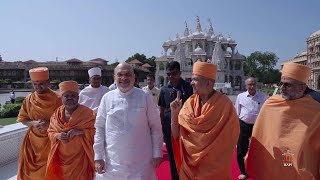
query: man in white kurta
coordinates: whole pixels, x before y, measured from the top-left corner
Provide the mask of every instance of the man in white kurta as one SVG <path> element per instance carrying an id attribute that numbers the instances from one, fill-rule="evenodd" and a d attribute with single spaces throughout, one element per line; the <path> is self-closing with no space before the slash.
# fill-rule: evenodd
<path id="1" fill-rule="evenodd" d="M 96 67 L 88 70 L 89 78 L 90 85 L 81 91 L 79 95 L 79 104 L 81 104 L 91 109 L 97 113 L 98 108 L 101 100 L 104 94 L 109 91 L 108 87 L 101 85 L 101 69 L 97 67 Z"/>
<path id="2" fill-rule="evenodd" d="M 134 76 L 133 69 L 129 64 L 121 63 L 115 69 L 115 78 L 118 88 L 105 94 L 102 99 L 98 112 L 95 125 L 96 131 L 94 142 L 95 160 L 96 171 L 98 172 L 96 179 L 125 180 L 152 180 L 157 179 L 155 170 L 159 165 L 162 159 L 162 148 L 163 138 L 159 112 L 151 96 L 142 90 L 134 87 Z"/>
<path id="3" fill-rule="evenodd" d="M 160 89 L 154 86 L 155 80 L 155 76 L 152 74 L 148 74 L 147 77 L 147 86 L 146 86 L 142 88 L 143 90 L 151 95 L 156 105 L 158 105 L 159 96 L 160 92 Z"/>

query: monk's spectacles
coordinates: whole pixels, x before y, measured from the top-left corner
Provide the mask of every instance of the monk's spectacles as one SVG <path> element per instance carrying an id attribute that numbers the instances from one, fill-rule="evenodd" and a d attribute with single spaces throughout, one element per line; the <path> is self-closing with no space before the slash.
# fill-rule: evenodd
<path id="1" fill-rule="evenodd" d="M 294 87 L 299 85 L 303 85 L 303 83 L 297 83 L 299 84 L 284 82 L 280 82 L 279 85 L 279 87 L 284 86 L 282 87 L 289 88 Z"/>

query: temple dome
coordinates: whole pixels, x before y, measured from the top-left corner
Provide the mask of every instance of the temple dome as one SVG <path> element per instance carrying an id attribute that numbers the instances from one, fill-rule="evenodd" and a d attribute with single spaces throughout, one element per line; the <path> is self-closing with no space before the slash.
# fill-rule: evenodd
<path id="1" fill-rule="evenodd" d="M 320 35 L 320 30 L 317 31 L 310 35 L 312 36 L 309 37 L 313 37 L 319 35 Z"/>

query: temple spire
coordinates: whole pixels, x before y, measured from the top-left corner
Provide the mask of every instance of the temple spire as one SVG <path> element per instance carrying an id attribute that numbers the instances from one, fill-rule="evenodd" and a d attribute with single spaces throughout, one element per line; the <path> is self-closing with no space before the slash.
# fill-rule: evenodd
<path id="1" fill-rule="evenodd" d="M 186 21 L 185 22 L 185 27 L 184 36 L 187 37 L 188 37 L 189 33 L 189 29 Z"/>
<path id="2" fill-rule="evenodd" d="M 208 20 L 209 24 L 209 29 L 208 33 L 210 36 L 214 35 L 214 32 L 212 24 L 210 17 Z"/>
<path id="3" fill-rule="evenodd" d="M 196 27 L 197 32 L 202 32 L 200 21 L 199 16 L 197 16 L 197 29 Z"/>

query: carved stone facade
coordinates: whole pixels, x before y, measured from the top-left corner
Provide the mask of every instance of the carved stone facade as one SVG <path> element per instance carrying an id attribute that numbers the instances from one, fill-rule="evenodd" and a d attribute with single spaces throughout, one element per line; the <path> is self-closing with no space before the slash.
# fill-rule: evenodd
<path id="1" fill-rule="evenodd" d="M 217 65 L 217 76 L 216 83 L 222 83 L 231 82 L 232 87 L 235 89 L 243 89 L 244 76 L 243 65 L 246 58 L 245 56 L 240 54 L 236 49 L 237 43 L 230 36 L 226 38 L 221 34 L 215 35 L 210 18 L 209 21 L 209 29 L 207 32 L 203 32 L 201 26 L 199 17 L 197 17 L 196 24 L 196 31 L 192 34 L 186 22 L 185 23 L 185 29 L 182 37 L 177 34 L 175 41 L 170 39 L 164 42 L 162 46 L 164 52 L 162 56 L 156 58 L 156 84 L 159 86 L 168 84 L 168 79 L 165 68 L 167 63 L 173 61 L 178 61 L 181 66 L 182 77 L 188 81 L 191 81 L 193 64 L 197 61 L 212 63 Z"/>
<path id="2" fill-rule="evenodd" d="M 320 30 L 318 30 L 308 37 L 306 43 L 307 41 L 307 50 L 297 55 L 291 59 L 284 61 L 283 61 L 282 65 L 287 62 L 293 62 L 306 65 L 313 69 L 310 77 L 308 81 L 308 86 L 313 89 L 320 89 Z"/>

